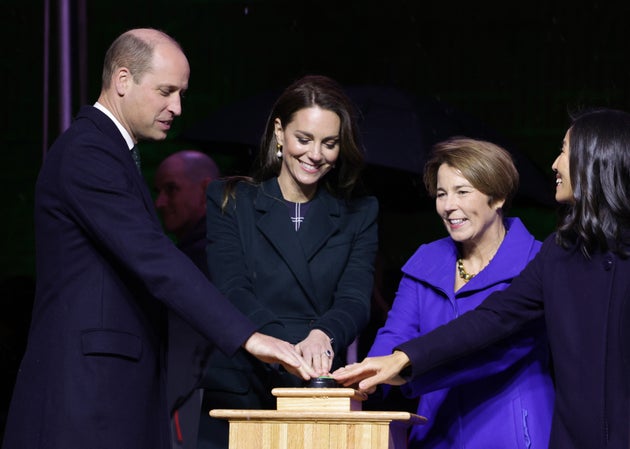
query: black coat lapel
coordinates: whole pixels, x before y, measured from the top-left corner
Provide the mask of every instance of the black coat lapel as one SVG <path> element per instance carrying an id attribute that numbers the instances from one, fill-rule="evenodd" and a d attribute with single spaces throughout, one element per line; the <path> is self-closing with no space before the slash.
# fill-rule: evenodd
<path id="1" fill-rule="evenodd" d="M 325 244 L 329 237 L 338 229 L 329 216 L 329 209 L 331 205 L 334 213 L 338 215 L 338 206 L 333 198 L 326 194 L 322 195 L 317 195 L 300 230 L 296 232 L 289 218 L 286 204 L 283 199 L 276 178 L 263 183 L 255 201 L 255 206 L 259 214 L 256 226 L 287 264 L 309 299 L 319 311 L 320 305 L 317 299 L 315 284 L 312 278 L 308 262 Z"/>
<path id="2" fill-rule="evenodd" d="M 333 234 L 337 232 L 338 228 L 335 218 L 339 216 L 339 206 L 336 200 L 328 194 L 324 192 L 318 192 L 312 203 L 307 216 L 300 230 L 297 234 L 303 248 L 306 259 L 309 262 L 313 257 L 326 243 Z"/>

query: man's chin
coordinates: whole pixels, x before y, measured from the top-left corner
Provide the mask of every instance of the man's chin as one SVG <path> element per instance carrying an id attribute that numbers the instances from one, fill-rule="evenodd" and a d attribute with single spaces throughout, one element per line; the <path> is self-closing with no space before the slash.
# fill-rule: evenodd
<path id="1" fill-rule="evenodd" d="M 140 137 L 139 140 L 142 141 L 161 141 L 165 140 L 167 136 L 167 132 L 162 130 L 152 130 L 151 132 L 146 135 Z"/>

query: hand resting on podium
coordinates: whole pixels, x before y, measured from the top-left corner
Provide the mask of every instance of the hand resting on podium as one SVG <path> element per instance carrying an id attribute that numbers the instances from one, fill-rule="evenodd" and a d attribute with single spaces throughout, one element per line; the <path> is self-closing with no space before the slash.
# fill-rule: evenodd
<path id="1" fill-rule="evenodd" d="M 331 375 L 336 381 L 345 386 L 353 386 L 358 383 L 357 389 L 369 394 L 374 392 L 378 384 L 401 385 L 407 382 L 399 373 L 410 364 L 408 356 L 403 351 L 395 351 L 391 354 L 386 356 L 372 357 L 365 358 L 361 363 L 354 363 L 338 369 Z"/>
<path id="2" fill-rule="evenodd" d="M 285 341 L 271 336 L 256 332 L 243 344 L 243 348 L 260 360 L 266 363 L 281 363 L 287 371 L 305 380 L 309 380 L 319 375 L 313 369 L 302 357 L 297 351 L 293 345 Z"/>

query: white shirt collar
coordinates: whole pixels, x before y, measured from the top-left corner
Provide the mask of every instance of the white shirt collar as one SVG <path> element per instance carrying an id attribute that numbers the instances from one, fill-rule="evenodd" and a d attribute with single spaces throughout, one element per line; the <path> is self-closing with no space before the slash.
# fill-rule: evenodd
<path id="1" fill-rule="evenodd" d="M 120 123 L 110 111 L 104 106 L 97 101 L 93 106 L 108 116 L 114 123 L 121 133 L 127 144 L 130 150 L 135 146 L 133 140 L 128 132 Z"/>

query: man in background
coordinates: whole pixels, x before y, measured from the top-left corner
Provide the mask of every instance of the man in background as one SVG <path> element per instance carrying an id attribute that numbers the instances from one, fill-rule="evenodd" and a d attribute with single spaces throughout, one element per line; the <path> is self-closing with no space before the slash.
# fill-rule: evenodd
<path id="1" fill-rule="evenodd" d="M 192 260 L 198 268 L 208 276 L 208 270 L 206 254 L 206 186 L 221 175 L 213 159 L 204 153 L 192 150 L 185 150 L 174 153 L 163 160 L 157 169 L 154 181 L 156 196 L 155 205 L 162 219 L 164 228 L 176 238 L 178 248 Z M 173 449 L 195 449 L 201 412 L 202 390 L 197 387 L 204 371 L 211 348 L 210 343 L 174 312 L 169 311 L 168 321 L 169 333 L 167 359 L 167 395 L 171 421 Z"/>
<path id="2" fill-rule="evenodd" d="M 205 191 L 208 184 L 220 176 L 220 171 L 212 158 L 204 153 L 192 150 L 184 150 L 173 154 L 164 159 L 157 169 L 154 182 L 157 196 L 155 202 L 156 207 L 160 214 L 165 230 L 175 236 L 179 248 L 194 261 L 198 268 L 207 274 L 208 270 L 205 250 L 206 242 L 205 216 L 206 212 L 206 200 Z"/>

